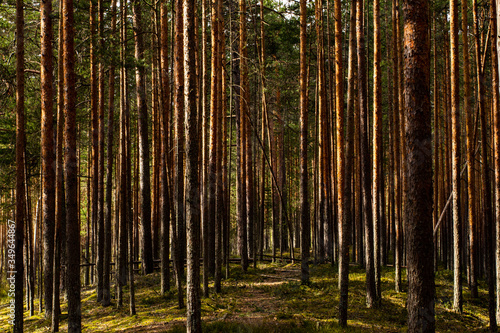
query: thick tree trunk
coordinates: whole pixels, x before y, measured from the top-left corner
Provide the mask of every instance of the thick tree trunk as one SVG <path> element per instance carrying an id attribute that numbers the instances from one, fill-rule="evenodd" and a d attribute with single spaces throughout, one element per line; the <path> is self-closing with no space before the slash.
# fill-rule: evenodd
<path id="1" fill-rule="evenodd" d="M 407 159 L 408 171 L 407 177 L 408 188 L 405 212 L 407 231 L 407 258 L 409 289 L 408 294 L 408 332 L 435 332 L 434 305 L 435 288 L 434 283 L 432 225 L 432 150 L 430 90 L 430 58 L 429 19 L 428 2 L 425 0 L 417 2 L 405 0 L 403 10 L 405 15 L 404 30 L 405 39 L 404 52 L 404 61 L 406 126 Z"/>
<path id="2" fill-rule="evenodd" d="M 64 164 L 65 174 L 66 215 L 67 219 L 66 227 L 67 275 L 66 273 L 68 304 L 68 332 L 74 333 L 81 332 L 81 308 L 80 285 L 80 242 L 77 194 L 78 188 L 76 149 L 76 77 L 75 72 L 74 31 L 73 0 L 64 0 L 63 4 L 64 34 L 64 87 L 65 85 L 64 96 L 65 126 L 64 136 L 65 138 L 65 160 Z"/>

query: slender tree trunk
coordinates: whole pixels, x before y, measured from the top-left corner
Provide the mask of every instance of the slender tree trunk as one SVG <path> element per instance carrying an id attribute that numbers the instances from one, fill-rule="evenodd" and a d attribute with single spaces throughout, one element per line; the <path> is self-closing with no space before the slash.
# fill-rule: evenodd
<path id="1" fill-rule="evenodd" d="M 497 38 L 491 38 L 491 45 L 492 79 L 492 109 L 494 112 L 494 142 L 495 154 L 494 158 L 495 170 L 495 193 L 496 229 L 493 220 L 491 202 L 491 189 L 488 162 L 486 123 L 485 110 L 480 114 L 481 122 L 481 139 L 483 188 L 484 206 L 484 224 L 486 236 L 487 260 L 488 263 L 487 268 L 489 284 L 489 301 L 490 329 L 496 332 L 500 314 L 500 294 L 498 286 L 500 286 L 500 245 L 499 241 L 500 229 L 500 220 L 498 219 L 500 207 L 499 174 L 499 152 L 498 148 L 500 144 L 498 129 L 499 91 L 498 36 L 498 25 L 497 16 L 499 3 L 492 0 L 490 3 L 490 13 L 491 31 L 496 33 Z M 496 280 L 497 287 L 496 322 L 493 315 L 493 310 L 495 307 L 495 301 L 493 297 L 494 286 L 492 280 Z M 495 278 L 495 257 L 492 250 L 495 246 L 493 240 L 493 236 L 496 230 L 496 279 Z"/>
<path id="2" fill-rule="evenodd" d="M 24 69 L 25 65 L 24 54 L 24 5 L 23 0 L 16 0 L 16 105 L 16 196 L 15 219 L 15 271 L 14 276 L 9 276 L 10 279 L 15 278 L 15 314 L 13 332 L 18 333 L 23 333 L 23 292 L 24 270 L 23 258 L 24 236 L 25 212 L 25 161 L 24 157 L 26 140 L 25 133 L 25 104 L 24 94 L 25 86 Z"/>
<path id="3" fill-rule="evenodd" d="M 476 252 L 476 211 L 475 207 L 476 201 L 475 189 L 474 160 L 474 130 L 472 120 L 473 117 L 471 105 L 470 74 L 468 38 L 468 1 L 462 1 L 462 25 L 463 51 L 464 85 L 464 106 L 466 121 L 466 154 L 468 169 L 467 173 L 468 207 L 469 235 L 469 257 L 470 283 L 471 297 L 476 298 L 478 297 L 477 283 Z"/>
<path id="4" fill-rule="evenodd" d="M 40 3 L 41 7 L 41 97 L 41 148 L 42 164 L 41 168 L 43 189 L 42 190 L 42 221 L 44 228 L 44 246 L 45 250 L 43 253 L 44 286 L 45 318 L 51 318 L 53 309 L 53 272 L 54 250 L 55 193 L 54 146 L 53 119 L 53 57 L 52 44 L 53 40 L 52 21 L 52 1 L 46 0 Z"/>
<path id="5" fill-rule="evenodd" d="M 137 62 L 136 73 L 137 100 L 138 120 L 139 152 L 139 176 L 140 216 L 142 227 L 141 255 L 144 274 L 148 274 L 153 272 L 153 260 L 151 230 L 151 199 L 150 180 L 149 157 L 148 128 L 148 116 L 146 100 L 145 73 L 145 68 L 142 63 L 144 55 L 143 54 L 144 50 L 142 30 L 142 15 L 140 3 L 134 0 L 133 13 L 135 48 L 135 57 Z"/>
<path id="6" fill-rule="evenodd" d="M 65 247 L 65 231 L 66 227 L 65 216 L 65 195 L 64 191 L 63 150 L 64 114 L 64 95 L 63 97 L 64 77 L 63 69 L 64 39 L 63 21 L 61 18 L 58 29 L 59 33 L 58 68 L 57 103 L 57 134 L 56 138 L 57 142 L 56 151 L 56 173 L 55 196 L 55 225 L 54 269 L 53 306 L 51 332 L 59 332 L 59 317 L 61 312 L 60 305 L 60 284 L 62 278 L 63 282 L 65 277 L 64 271 L 61 271 L 61 263 L 64 262 L 62 254 Z M 60 1 L 59 7 L 59 14 L 62 19 L 63 10 L 62 1 Z"/>
<path id="7" fill-rule="evenodd" d="M 399 0 L 395 0 L 392 7 L 393 27 L 393 43 L 394 51 L 393 58 L 394 74 L 393 78 L 395 86 L 394 94 L 393 122 L 394 126 L 393 130 L 394 136 L 394 168 L 395 212 L 395 250 L 394 255 L 395 277 L 395 290 L 398 294 L 402 290 L 401 281 L 402 243 L 402 239 L 401 189 L 401 172 L 400 168 L 401 164 L 400 143 L 400 132 L 399 109 L 402 108 L 400 95 L 402 94 L 399 82 L 400 75 L 399 70 L 399 64 L 401 60 L 400 47 L 401 42 L 400 37 Z"/>
<path id="8" fill-rule="evenodd" d="M 348 202 L 346 195 L 350 193 L 346 190 L 350 174 L 346 175 L 345 151 L 344 110 L 344 90 L 342 58 L 342 25 L 341 0 L 336 0 L 334 4 L 335 28 L 335 59 L 340 60 L 335 62 L 335 79 L 336 93 L 335 98 L 337 141 L 337 179 L 338 193 L 337 200 L 339 223 L 339 240 L 340 244 L 339 267 L 339 287 L 340 291 L 339 312 L 339 322 L 342 327 L 347 327 L 348 290 L 349 260 L 349 240 L 350 228 L 348 215 L 350 214 L 347 204 Z"/>
<path id="9" fill-rule="evenodd" d="M 372 216 L 370 191 L 371 187 L 370 182 L 371 179 L 370 174 L 368 142 L 368 115 L 367 100 L 366 57 L 363 22 L 363 0 L 359 0 L 357 4 L 356 20 L 357 34 L 358 71 L 359 89 L 358 93 L 360 102 L 360 143 L 361 174 L 363 203 L 365 238 L 366 286 L 367 291 L 366 302 L 368 307 L 373 307 L 377 299 L 375 286 L 374 263 L 373 240 Z"/>
<path id="10" fill-rule="evenodd" d="M 462 229 L 460 215 L 460 142 L 459 93 L 460 95 L 459 82 L 459 63 L 458 26 L 458 9 L 457 0 L 450 0 L 450 45 L 451 77 L 451 99 L 452 155 L 452 191 L 453 195 L 452 204 L 453 226 L 454 289 L 453 307 L 456 312 L 462 313 L 462 267 L 461 261 Z"/>
<path id="11" fill-rule="evenodd" d="M 199 266 L 200 242 L 200 197 L 199 190 L 200 186 L 199 179 L 198 156 L 199 150 L 198 141 L 196 96 L 197 92 L 197 81 L 195 63 L 195 51 L 194 24 L 195 0 L 183 0 L 183 29 L 184 75 L 184 104 L 186 112 L 185 122 L 186 136 L 186 203 L 187 249 L 187 323 L 186 327 L 188 332 L 196 333 L 201 332 L 201 308 L 199 290 L 200 273 Z"/>
<path id="12" fill-rule="evenodd" d="M 405 203 L 407 234 L 407 258 L 409 287 L 408 294 L 408 332 L 435 332 L 434 298 L 435 294 L 433 260 L 432 219 L 432 166 L 430 84 L 430 56 L 429 21 L 428 1 L 424 0 L 417 2 L 404 0 L 404 12 L 405 16 L 404 27 L 405 42 L 404 51 L 404 60 L 406 126 L 407 161 L 408 169 L 407 179 L 408 183 L 407 199 Z"/>
<path id="13" fill-rule="evenodd" d="M 383 159 L 382 140 L 382 115 L 381 86 L 382 76 L 380 63 L 381 59 L 380 18 L 380 7 L 379 0 L 373 0 L 374 39 L 373 42 L 374 54 L 373 63 L 374 67 L 373 74 L 373 78 L 374 82 L 373 87 L 373 155 L 372 205 L 373 225 L 373 238 L 374 250 L 373 254 L 374 260 L 375 288 L 378 305 L 381 296 L 380 271 L 380 230 L 382 226 L 380 210 L 381 203 L 380 202 L 381 197 L 380 195 L 383 191 L 383 184 L 382 163 Z"/>
<path id="14" fill-rule="evenodd" d="M 169 69 L 168 60 L 168 10 L 166 1 L 162 1 L 160 11 L 161 41 L 160 39 L 161 57 L 160 63 L 161 67 L 160 73 L 161 81 L 161 103 L 162 107 L 161 120 L 161 146 L 160 187 L 161 187 L 160 198 L 161 243 L 160 253 L 161 261 L 161 290 L 162 294 L 166 294 L 170 288 L 170 269 L 169 265 L 170 251 L 170 197 L 167 166 L 168 151 L 169 147 L 168 143 L 169 131 L 170 107 L 169 101 L 170 89 L 170 84 L 168 74 Z"/>
<path id="15" fill-rule="evenodd" d="M 110 305 L 110 288 L 110 272 L 111 254 L 112 248 L 111 244 L 112 238 L 112 193 L 113 163 L 114 159 L 113 150 L 114 128 L 114 106 L 115 70 L 115 65 L 112 63 L 109 69 L 109 94 L 108 117 L 107 156 L 106 183 L 106 195 L 104 229 L 104 247 L 103 270 L 103 294 L 102 303 L 104 307 Z M 113 34 L 116 33 L 116 0 L 112 0 L 111 5 L 111 29 Z"/>
<path id="16" fill-rule="evenodd" d="M 174 33 L 175 35 L 173 53 L 174 95 L 174 125 L 175 129 L 174 146 L 175 165 L 174 166 L 174 197 L 175 223 L 171 226 L 173 227 L 174 255 L 177 288 L 178 292 L 178 302 L 179 308 L 185 307 L 182 295 L 182 280 L 184 275 L 185 241 L 184 198 L 184 95 L 184 65 L 183 42 L 183 4 L 182 0 L 174 0 L 174 7 L 175 22 Z"/>
<path id="17" fill-rule="evenodd" d="M 174 199 L 176 219 L 177 242 L 177 246 L 179 253 L 176 258 L 181 278 L 184 275 L 183 270 L 183 266 L 185 255 L 185 228 L 184 215 L 185 211 L 184 204 L 184 123 L 184 98 L 183 94 L 184 88 L 184 79 L 183 75 L 184 57 L 182 49 L 183 37 L 183 25 L 182 4 L 181 0 L 175 0 L 174 6 L 175 18 L 174 60 L 174 105 L 175 139 L 175 180 Z"/>
<path id="18" fill-rule="evenodd" d="M 80 272 L 80 242 L 77 194 L 78 188 L 76 150 L 76 81 L 75 70 L 74 33 L 73 0 L 63 0 L 64 38 L 64 97 L 65 129 L 64 133 L 65 141 L 65 160 L 64 164 L 65 174 L 66 217 L 67 215 L 66 232 L 67 269 L 66 273 L 68 304 L 68 333 L 81 332 Z"/>
<path id="19" fill-rule="evenodd" d="M 236 84 L 240 86 L 237 93 L 239 112 L 236 119 L 240 118 L 238 126 L 239 132 L 239 159 L 238 157 L 239 175 L 238 177 L 240 185 L 238 191 L 238 204 L 240 208 L 238 216 L 238 232 L 239 250 L 241 258 L 242 270 L 246 271 L 248 267 L 248 236 L 246 195 L 247 191 L 246 186 L 246 162 L 247 155 L 246 148 L 247 128 L 246 124 L 247 118 L 247 107 L 246 90 L 248 86 L 247 81 L 248 76 L 247 73 L 246 58 L 247 54 L 246 35 L 246 0 L 239 0 L 239 62 L 238 66 L 239 76 L 239 80 Z"/>
<path id="20" fill-rule="evenodd" d="M 300 90 L 300 145 L 300 199 L 301 221 L 301 255 L 302 259 L 301 268 L 301 280 L 303 284 L 309 283 L 310 275 L 309 267 L 310 245 L 310 212 L 308 186 L 308 163 L 307 154 L 308 142 L 307 138 L 308 128 L 308 118 L 307 83 L 306 71 L 307 61 L 306 49 L 307 45 L 307 0 L 300 0 L 300 70 L 299 74 Z"/>

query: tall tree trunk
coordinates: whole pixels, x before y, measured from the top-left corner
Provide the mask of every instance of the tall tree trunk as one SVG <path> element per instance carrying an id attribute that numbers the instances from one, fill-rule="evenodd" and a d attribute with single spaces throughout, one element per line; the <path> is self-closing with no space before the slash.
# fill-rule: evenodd
<path id="1" fill-rule="evenodd" d="M 51 318 L 53 309 L 53 277 L 54 243 L 55 195 L 54 144 L 53 121 L 53 57 L 52 44 L 53 40 L 52 21 L 52 0 L 45 0 L 40 3 L 41 7 L 41 97 L 41 148 L 42 164 L 41 168 L 42 178 L 42 221 L 44 228 L 44 247 L 45 251 L 43 252 L 44 288 L 45 318 Z"/>
<path id="2" fill-rule="evenodd" d="M 246 90 L 248 86 L 247 54 L 246 27 L 246 0 L 239 0 L 239 53 L 240 57 L 239 62 L 239 83 L 240 87 L 238 96 L 239 100 L 239 153 L 239 181 L 241 185 L 237 191 L 239 194 L 240 213 L 238 219 L 238 225 L 239 245 L 242 267 L 245 272 L 248 267 L 248 222 L 246 176 L 247 169 L 246 166 L 246 160 L 248 157 L 248 152 L 246 151 L 247 129 L 247 105 L 248 101 L 246 97 L 248 96 Z"/>
<path id="3" fill-rule="evenodd" d="M 175 23 L 174 34 L 175 35 L 173 55 L 174 93 L 174 109 L 175 145 L 174 149 L 175 161 L 174 172 L 175 176 L 174 183 L 174 199 L 176 222 L 176 233 L 175 237 L 177 251 L 175 255 L 177 266 L 176 270 L 180 279 L 184 274 L 184 266 L 186 234 L 186 230 L 184 218 L 185 209 L 184 204 L 184 111 L 184 98 L 183 94 L 184 88 L 184 72 L 183 68 L 184 64 L 184 56 L 182 47 L 183 43 L 183 27 L 182 0 L 174 0 Z"/>
<path id="4" fill-rule="evenodd" d="M 393 60 L 394 74 L 393 78 L 395 87 L 394 94 L 393 122 L 394 126 L 393 130 L 394 136 L 394 168 L 395 212 L 395 248 L 394 255 L 395 277 L 395 291 L 399 293 L 402 289 L 401 282 L 402 242 L 402 230 L 401 197 L 401 172 L 400 168 L 401 164 L 400 143 L 400 127 L 399 110 L 402 108 L 400 95 L 402 95 L 401 88 L 399 83 L 400 79 L 399 66 L 401 56 L 400 51 L 401 50 L 399 4 L 399 0 L 395 0 L 392 7 L 393 29 Z"/>
<path id="5" fill-rule="evenodd" d="M 168 74 L 168 10 L 166 1 L 162 1 L 160 9 L 160 16 L 161 38 L 160 42 L 161 54 L 161 58 L 160 62 L 161 68 L 160 72 L 161 80 L 161 103 L 162 107 L 161 118 L 161 141 L 160 192 L 160 210 L 161 232 L 161 245 L 160 249 L 161 265 L 161 293 L 166 294 L 170 288 L 170 269 L 169 265 L 170 251 L 170 198 L 167 166 L 168 150 L 169 146 L 168 143 L 170 111 L 169 97 L 170 93 L 170 84 Z"/>
<path id="6" fill-rule="evenodd" d="M 467 170 L 468 210 L 469 232 L 469 256 L 470 284 L 471 297 L 476 298 L 478 297 L 477 283 L 476 250 L 476 197 L 475 193 L 474 146 L 475 146 L 473 134 L 474 129 L 472 120 L 473 116 L 471 105 L 471 92 L 470 87 L 471 83 L 470 74 L 468 38 L 468 1 L 462 1 L 462 25 L 463 51 L 464 85 L 464 106 L 466 121 L 466 146 Z M 435 196 L 437 199 L 437 192 Z"/>
<path id="7" fill-rule="evenodd" d="M 494 112 L 494 142 L 495 154 L 494 158 L 495 170 L 495 185 L 496 229 L 494 224 L 492 215 L 490 179 L 486 147 L 488 147 L 487 140 L 485 110 L 480 114 L 481 122 L 481 139 L 483 187 L 484 207 L 484 216 L 485 224 L 487 256 L 488 268 L 487 268 L 489 284 L 489 301 L 490 329 L 496 332 L 500 314 L 500 295 L 498 286 L 500 286 L 500 246 L 499 242 L 500 228 L 500 220 L 498 219 L 500 207 L 499 174 L 499 163 L 498 159 L 500 142 L 498 133 L 499 91 L 498 37 L 498 25 L 497 16 L 499 3 L 492 0 L 490 3 L 490 15 L 492 34 L 493 36 L 495 31 L 497 38 L 491 38 L 491 45 L 492 77 L 492 108 Z M 493 296 L 494 287 L 493 282 L 495 275 L 495 257 L 492 251 L 495 247 L 493 240 L 493 236 L 496 230 L 496 274 L 497 296 L 496 302 L 497 316 L 495 321 L 492 313 L 495 306 Z"/>
<path id="8" fill-rule="evenodd" d="M 183 0 L 183 32 L 184 42 L 183 46 L 184 58 L 184 104 L 186 112 L 185 122 L 186 138 L 186 204 L 187 248 L 187 333 L 196 333 L 201 332 L 201 307 L 199 291 L 200 271 L 199 265 L 200 243 L 200 192 L 198 156 L 199 150 L 198 142 L 197 109 L 196 97 L 197 93 L 197 80 L 195 62 L 195 40 L 194 36 L 195 32 L 194 26 L 195 0 Z"/>
<path id="9" fill-rule="evenodd" d="M 368 119 L 366 65 L 366 54 L 364 37 L 363 12 L 363 4 L 364 0 L 359 0 L 357 4 L 356 20 L 357 34 L 358 72 L 359 91 L 358 92 L 360 104 L 360 145 L 361 173 L 363 204 L 365 235 L 365 252 L 366 274 L 366 291 L 367 289 L 366 302 L 368 307 L 373 307 L 377 299 L 375 284 L 374 265 L 373 238 L 371 199 L 370 193 L 371 189 L 370 180 L 371 180 L 370 173 L 368 139 Z"/>
<path id="10" fill-rule="evenodd" d="M 174 7 L 175 23 L 174 32 L 175 36 L 173 49 L 174 101 L 174 125 L 175 129 L 174 150 L 175 163 L 174 168 L 174 201 L 175 221 L 172 225 L 173 237 L 174 265 L 178 295 L 178 302 L 179 308 L 184 307 L 184 302 L 182 294 L 182 280 L 184 275 L 185 241 L 184 198 L 184 95 L 184 65 L 183 42 L 183 4 L 182 0 L 174 0 Z"/>
<path id="11" fill-rule="evenodd" d="M 451 81 L 451 101 L 452 153 L 452 192 L 453 196 L 452 203 L 453 227 L 453 248 L 454 286 L 453 309 L 457 312 L 462 312 L 462 265 L 461 261 L 462 231 L 460 212 L 460 138 L 459 97 L 460 92 L 459 83 L 459 72 L 458 17 L 458 9 L 457 0 L 450 0 L 450 47 Z"/>
<path id="12" fill-rule="evenodd" d="M 113 150 L 114 128 L 114 105 L 115 71 L 115 67 L 112 62 L 109 71 L 109 92 L 108 119 L 107 154 L 106 187 L 104 233 L 104 247 L 103 270 L 103 294 L 102 303 L 104 307 L 110 305 L 110 271 L 112 244 L 112 193 L 113 163 L 114 159 Z M 116 0 L 112 0 L 111 5 L 111 28 L 112 34 L 116 34 Z"/>
<path id="13" fill-rule="evenodd" d="M 351 214 L 347 205 L 348 201 L 346 197 L 349 194 L 347 190 L 348 181 L 350 175 L 346 175 L 345 150 L 344 111 L 344 75 L 342 61 L 342 23 L 341 0 L 334 1 L 335 31 L 335 64 L 335 95 L 337 150 L 337 179 L 338 193 L 337 200 L 339 223 L 339 240 L 340 244 L 339 267 L 339 287 L 340 291 L 339 312 L 339 322 L 342 327 L 347 327 L 348 289 L 349 261 L 349 240 L 350 228 L 348 215 Z"/>
<path id="14" fill-rule="evenodd" d="M 67 273 L 66 277 L 68 302 L 68 332 L 74 333 L 81 332 L 81 307 L 80 284 L 80 242 L 77 194 L 78 188 L 76 149 L 76 77 L 75 73 L 74 30 L 73 0 L 63 0 L 64 39 L 64 87 L 65 85 L 64 96 L 65 126 L 64 136 L 65 138 L 65 161 L 64 163 L 65 175 L 66 214 L 67 218 L 66 229 Z"/>
<path id="15" fill-rule="evenodd" d="M 308 120 L 307 103 L 307 61 L 306 49 L 307 45 L 307 0 L 300 0 L 300 70 L 299 74 L 300 90 L 300 220 L 301 232 L 300 243 L 302 260 L 301 267 L 301 280 L 304 284 L 309 283 L 309 257 L 311 241 L 311 225 L 309 207 L 309 188 L 307 160 L 307 144 Z"/>
<path id="16" fill-rule="evenodd" d="M 15 278 L 15 304 L 14 333 L 23 333 L 23 292 L 24 270 L 23 258 L 24 236 L 25 212 L 25 160 L 24 156 L 26 139 L 25 134 L 25 104 L 24 94 L 25 86 L 24 69 L 25 65 L 24 54 L 24 5 L 23 0 L 16 0 L 16 105 L 16 188 L 15 227 L 15 275 L 8 278 Z"/>
<path id="17" fill-rule="evenodd" d="M 373 7 L 374 32 L 373 47 L 374 51 L 373 64 L 374 67 L 373 72 L 373 129 L 372 133 L 373 137 L 373 160 L 372 205 L 373 225 L 374 263 L 375 285 L 377 303 L 379 303 L 381 295 L 380 272 L 380 230 L 382 226 L 381 220 L 380 207 L 381 194 L 383 191 L 383 186 L 382 163 L 383 159 L 382 140 L 382 126 L 381 75 L 381 53 L 380 24 L 380 7 L 379 0 L 373 0 Z"/>
<path id="18" fill-rule="evenodd" d="M 435 294 L 433 259 L 432 216 L 432 168 L 430 82 L 430 56 L 429 21 L 428 1 L 424 0 L 419 2 L 404 0 L 404 15 L 405 13 L 404 32 L 405 39 L 404 52 L 405 102 L 404 106 L 406 111 L 406 135 L 408 175 L 407 173 L 408 190 L 405 210 L 406 214 L 407 236 L 407 258 L 409 287 L 408 294 L 408 328 L 410 332 L 435 332 L 434 298 Z"/>
<path id="19" fill-rule="evenodd" d="M 135 43 L 136 75 L 137 102 L 138 118 L 139 154 L 139 183 L 140 209 L 142 229 L 141 255 L 142 259 L 143 270 L 145 274 L 149 274 L 153 272 L 153 260 L 151 230 L 151 199 L 150 180 L 149 157 L 148 128 L 148 116 L 146 98 L 145 75 L 145 68 L 142 63 L 144 50 L 142 30 L 142 15 L 140 3 L 134 0 L 133 11 L 134 37 Z"/>
<path id="20" fill-rule="evenodd" d="M 222 0 L 217 1 L 217 23 L 218 27 L 217 42 L 218 53 L 217 62 L 218 75 L 217 80 L 218 110 L 217 115 L 218 119 L 217 136 L 216 182 L 216 191 L 217 195 L 215 228 L 214 241 L 214 257 L 215 263 L 214 281 L 215 293 L 221 293 L 222 264 L 222 239 L 225 204 L 225 197 L 223 185 L 223 172 L 222 168 L 223 158 L 223 132 L 225 124 L 225 106 L 224 97 L 225 99 L 223 76 L 224 76 L 222 59 L 224 52 L 224 45 L 223 41 L 224 35 L 223 31 L 224 27 L 222 12 Z"/>
<path id="21" fill-rule="evenodd" d="M 65 216 L 65 202 L 63 164 L 63 143 L 64 121 L 64 99 L 63 92 L 64 82 L 63 63 L 64 45 L 63 41 L 64 39 L 63 20 L 61 19 L 58 26 L 59 34 L 58 67 L 57 104 L 57 131 L 56 138 L 57 142 L 56 151 L 56 173 L 55 196 L 55 237 L 54 241 L 55 245 L 54 249 L 53 306 L 51 329 L 52 332 L 59 332 L 60 308 L 60 294 L 61 278 L 64 282 L 65 272 L 60 270 L 63 262 L 63 254 L 65 247 L 65 231 L 66 227 Z M 62 18 L 62 1 L 60 1 L 59 10 L 60 17 Z"/>
<path id="22" fill-rule="evenodd" d="M 100 233 L 102 227 L 99 223 L 98 215 L 99 209 L 99 122 L 99 107 L 98 84 L 96 56 L 97 41 L 96 30 L 96 7 L 95 0 L 91 0 L 90 3 L 90 48 L 90 101 L 91 123 L 92 140 L 91 141 L 92 147 L 91 154 L 92 158 L 91 189 L 92 217 L 91 221 L 93 230 L 98 231 L 93 236 L 97 235 L 97 253 L 95 269 L 97 276 L 97 301 L 100 302 L 102 298 L 102 249 L 102 236 Z M 92 255 L 94 260 L 95 253 L 93 250 Z"/>

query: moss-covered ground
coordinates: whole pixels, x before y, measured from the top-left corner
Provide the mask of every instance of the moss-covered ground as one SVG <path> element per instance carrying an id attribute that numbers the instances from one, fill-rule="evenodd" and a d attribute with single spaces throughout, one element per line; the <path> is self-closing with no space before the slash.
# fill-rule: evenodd
<path id="1" fill-rule="evenodd" d="M 401 293 L 394 293 L 394 269 L 385 267 L 382 271 L 382 300 L 380 308 L 368 309 L 365 305 L 365 274 L 363 269 L 355 266 L 350 266 L 348 329 L 344 330 L 338 326 L 337 311 L 339 297 L 337 268 L 327 264 L 311 266 L 311 284 L 300 285 L 300 264 L 259 264 L 256 268 L 250 267 L 247 273 L 243 273 L 238 265 L 231 265 L 229 278 L 223 281 L 222 294 L 211 293 L 210 297 L 201 299 L 204 332 L 406 332 L 406 289 Z M 82 323 L 84 332 L 183 332 L 187 310 L 177 308 L 177 294 L 175 290 L 164 296 L 160 294 L 159 272 L 146 276 L 136 276 L 136 316 L 129 316 L 128 289 L 125 289 L 125 306 L 117 309 L 115 299 L 112 305 L 105 308 L 96 303 L 95 288 L 84 288 L 82 294 Z M 441 269 L 436 275 L 436 326 L 438 332 L 474 332 L 485 331 L 488 325 L 487 308 L 487 294 L 485 282 L 480 280 L 479 298 L 471 299 L 468 289 L 464 286 L 464 310 L 462 315 L 452 312 L 452 273 Z M 37 311 L 30 318 L 28 310 L 25 314 L 25 332 L 47 332 L 51 324 Z M 0 291 L 0 332 L 9 331 L 7 320 L 7 300 L 5 292 Z M 61 331 L 66 331 L 67 308 L 63 301 Z M 36 300 L 34 309 L 39 310 Z"/>

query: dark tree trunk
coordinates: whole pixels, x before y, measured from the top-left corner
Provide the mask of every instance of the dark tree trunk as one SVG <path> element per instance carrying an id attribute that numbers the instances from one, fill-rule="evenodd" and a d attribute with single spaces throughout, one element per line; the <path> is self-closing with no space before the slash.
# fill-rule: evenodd
<path id="1" fill-rule="evenodd" d="M 405 0 L 404 5 L 405 22 L 404 27 L 405 36 L 404 57 L 405 97 L 406 123 L 407 171 L 408 188 L 405 212 L 405 217 L 407 229 L 407 260 L 409 288 L 407 305 L 408 311 L 408 332 L 434 332 L 435 328 L 434 307 L 434 298 L 435 294 L 433 260 L 432 215 L 432 150 L 430 88 L 430 60 L 429 21 L 428 0 L 418 2 Z"/>
<path id="2" fill-rule="evenodd" d="M 78 220 L 78 187 L 76 151 L 76 79 L 75 70 L 74 33 L 73 0 L 63 0 L 64 38 L 64 95 L 65 129 L 64 133 L 65 141 L 65 163 L 64 161 L 65 177 L 66 215 L 67 219 L 66 228 L 66 236 L 67 270 L 66 275 L 68 303 L 68 333 L 81 332 L 81 307 L 80 284 L 80 238 Z"/>
<path id="3" fill-rule="evenodd" d="M 170 108 L 169 100 L 170 90 L 170 84 L 168 74 L 168 16 L 167 1 L 161 2 L 160 15 L 161 39 L 160 41 L 161 57 L 160 63 L 161 67 L 160 73 L 161 81 L 161 103 L 162 107 L 161 118 L 161 142 L 160 191 L 160 210 L 161 232 L 161 245 L 160 249 L 161 267 L 161 293 L 166 294 L 170 288 L 170 269 L 169 265 L 170 251 L 170 205 L 169 186 L 167 168 L 169 126 Z"/>
<path id="4" fill-rule="evenodd" d="M 17 59 L 16 68 L 16 187 L 15 230 L 15 275 L 8 278 L 15 278 L 15 304 L 14 333 L 23 333 L 23 292 L 24 270 L 23 258 L 24 236 L 25 214 L 25 161 L 24 157 L 26 137 L 25 136 L 25 105 L 24 94 L 25 86 L 24 69 L 25 65 L 24 56 L 24 5 L 23 0 L 16 0 L 16 55 Z"/>
<path id="5" fill-rule="evenodd" d="M 200 254 L 200 192 L 198 156 L 199 150 L 198 142 L 197 109 L 196 97 L 197 95 L 197 80 L 195 60 L 195 40 L 194 36 L 195 32 L 194 26 L 195 0 L 183 0 L 183 14 L 184 20 L 183 24 L 184 44 L 183 43 L 184 63 L 184 104 L 186 112 L 185 128 L 186 130 L 186 198 L 187 254 L 187 333 L 196 333 L 201 332 L 201 309 L 199 284 L 200 280 L 199 256 Z"/>

